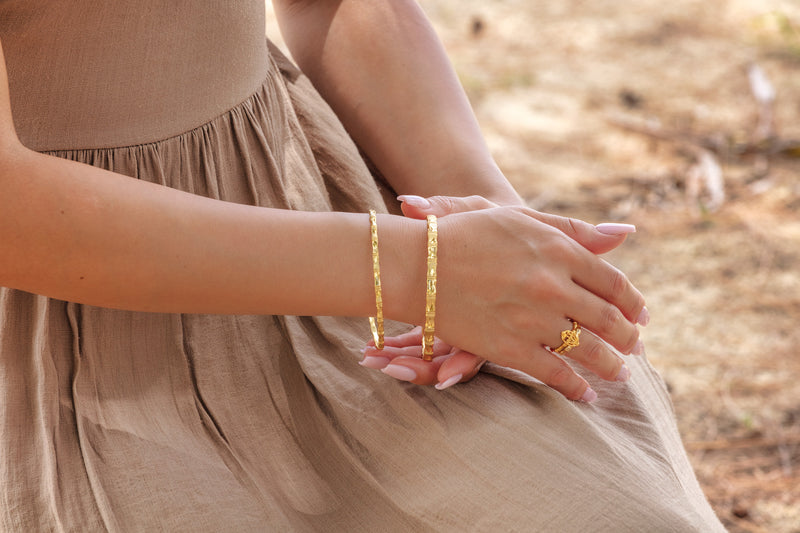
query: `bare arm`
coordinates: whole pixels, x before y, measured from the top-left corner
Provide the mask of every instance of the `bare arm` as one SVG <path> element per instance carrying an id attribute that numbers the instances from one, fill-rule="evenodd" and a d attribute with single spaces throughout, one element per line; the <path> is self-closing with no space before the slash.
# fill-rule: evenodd
<path id="1" fill-rule="evenodd" d="M 246 206 L 204 198 L 85 165 L 33 152 L 18 143 L 12 124 L 5 65 L 0 47 L 0 265 L 0 285 L 72 301 L 110 307 L 149 311 L 367 316 L 375 308 L 372 290 L 367 214 L 307 213 Z M 382 238 L 396 245 L 385 248 L 386 289 L 397 305 L 386 312 L 400 320 L 415 321 L 415 316 L 406 314 L 403 294 L 410 289 L 396 284 L 414 281 L 408 262 L 421 266 L 424 222 L 386 216 L 381 219 Z M 403 242 L 407 239 L 418 240 L 417 246 Z"/>
<path id="2" fill-rule="evenodd" d="M 110 307 L 157 311 L 353 315 L 371 314 L 372 302 L 365 216 L 299 213 L 242 206 L 201 198 L 83 165 L 35 153 L 21 146 L 14 135 L 8 99 L 4 62 L 0 60 L 0 198 L 0 223 L 6 230 L 6 238 L 0 240 L 0 284 L 68 300 Z M 418 323 L 417 305 L 422 282 L 413 274 L 424 261 L 416 240 L 424 239 L 423 223 L 387 216 L 381 223 L 382 241 L 391 244 L 383 254 L 388 317 Z M 472 186 L 476 173 L 472 167 L 463 180 L 450 180 L 458 186 L 438 188 L 455 194 L 481 192 L 491 197 L 516 197 L 493 166 L 456 79 L 445 75 L 440 84 L 432 77 L 432 87 L 417 87 L 418 100 L 424 102 L 424 92 L 434 90 L 434 101 L 446 106 L 456 96 L 450 123 L 438 126 L 442 139 L 447 131 L 469 131 L 452 155 L 468 146 L 476 147 L 492 186 L 481 178 Z M 362 137 L 370 138 L 369 128 L 386 129 L 391 120 L 363 124 Z M 435 39 L 418 12 L 416 22 L 428 39 Z M 412 175 L 436 176 L 435 170 L 408 171 Z M 434 122 L 424 116 L 425 104 L 414 117 Z M 397 126 L 406 131 L 414 126 L 406 120 Z M 351 59 L 357 63 L 370 58 L 356 56 Z M 429 44 L 423 52 L 441 50 Z M 357 71 L 368 71 L 374 65 L 366 64 Z M 449 65 L 441 52 L 438 61 Z M 415 186 L 413 192 L 428 194 Z M 345 58 L 347 49 L 336 55 Z M 320 263 L 329 267 L 320 272 Z M 313 26 L 303 33 L 313 34 Z"/>
<path id="3" fill-rule="evenodd" d="M 440 42 L 419 6 L 412 0 L 275 0 L 273 4 L 285 39 L 295 59 L 336 112 L 351 134 L 400 194 L 464 196 L 478 194 L 502 204 L 520 204 L 519 198 L 492 159 L 466 97 Z"/>

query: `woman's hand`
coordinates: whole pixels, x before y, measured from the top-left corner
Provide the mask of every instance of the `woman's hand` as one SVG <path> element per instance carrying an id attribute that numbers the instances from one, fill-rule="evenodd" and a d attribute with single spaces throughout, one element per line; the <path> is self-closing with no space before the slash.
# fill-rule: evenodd
<path id="1" fill-rule="evenodd" d="M 608 224 L 593 226 L 582 221 L 544 214 L 527 209 L 515 209 L 515 214 L 534 219 L 523 223 L 520 231 L 534 231 L 541 234 L 530 241 L 537 253 L 531 268 L 516 270 L 519 282 L 528 277 L 527 289 L 539 294 L 538 301 L 521 302 L 512 298 L 505 302 L 487 302 L 488 306 L 501 304 L 496 318 L 504 318 L 503 313 L 513 308 L 516 314 L 530 316 L 531 327 L 509 332 L 509 322 L 496 338 L 510 340 L 515 336 L 536 338 L 539 342 L 527 347 L 511 342 L 520 355 L 515 357 L 504 350 L 497 350 L 499 357 L 489 360 L 525 371 L 547 383 L 571 398 L 589 400 L 596 397 L 584 380 L 558 357 L 544 347 L 558 347 L 560 331 L 572 327 L 567 318 L 574 318 L 590 331 L 584 331 L 581 345 L 568 354 L 605 379 L 627 380 L 629 371 L 603 340 L 608 341 L 624 353 L 640 353 L 643 349 L 633 322 L 646 323 L 647 314 L 640 296 L 620 273 L 592 255 L 611 250 L 623 242 L 626 234 L 634 230 L 631 225 Z M 468 380 L 477 373 L 485 359 L 438 342 L 435 361 L 425 362 L 420 359 L 419 329 L 409 333 L 387 340 L 387 348 L 382 352 L 369 345 L 365 351 L 364 367 L 383 368 L 388 375 L 420 384 L 438 383 L 437 388 L 445 388 L 457 382 Z M 440 216 L 497 207 L 481 197 L 460 198 L 436 197 L 427 200 L 419 197 L 402 197 L 404 214 L 418 219 L 432 213 Z M 498 261 L 496 270 L 514 271 L 512 261 Z M 581 309 L 567 310 L 567 297 L 581 301 Z M 440 302 L 437 320 L 437 332 L 443 331 L 441 314 L 444 305 Z M 548 286 L 532 287 L 530 281 L 543 279 L 550 282 Z M 542 241 L 547 242 L 552 253 L 542 254 Z M 492 213 L 497 216 L 512 214 L 502 209 Z M 543 327 L 537 329 L 535 324 L 550 325 L 552 332 Z M 602 318 L 592 317 L 592 310 L 599 311 Z M 490 340 L 482 339 L 486 345 L 495 344 Z M 499 286 L 510 279 L 498 279 Z M 484 276 L 474 271 L 477 280 Z M 552 313 L 560 308 L 562 316 Z M 565 265 L 559 264 L 559 259 L 568 261 Z M 578 266 L 579 271 L 566 274 Z M 523 357 L 522 352 L 529 352 L 529 357 Z"/>
<path id="2" fill-rule="evenodd" d="M 417 326 L 408 332 L 394 337 L 385 337 L 383 350 L 377 350 L 371 340 L 364 350 L 364 357 L 360 364 L 368 368 L 378 369 L 391 376 L 401 380 L 423 385 L 436 384 L 437 389 L 442 390 L 457 383 L 467 381 L 476 375 L 486 360 L 443 342 L 440 338 L 435 339 L 433 360 L 427 362 L 421 358 L 422 327 Z"/>

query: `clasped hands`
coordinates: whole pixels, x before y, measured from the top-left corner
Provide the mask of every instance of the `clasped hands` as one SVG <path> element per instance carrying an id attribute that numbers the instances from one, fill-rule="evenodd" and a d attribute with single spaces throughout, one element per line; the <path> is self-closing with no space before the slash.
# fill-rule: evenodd
<path id="1" fill-rule="evenodd" d="M 618 247 L 634 227 L 623 224 L 603 224 L 598 226 L 521 207 L 500 207 L 483 197 L 431 197 L 401 196 L 403 215 L 423 220 L 429 213 L 440 217 L 440 239 L 444 244 L 440 259 L 440 285 L 438 290 L 437 335 L 432 362 L 421 359 L 421 331 L 419 327 L 396 337 L 386 337 L 384 350 L 376 350 L 372 341 L 366 346 L 361 366 L 380 370 L 397 379 L 443 389 L 473 378 L 487 360 L 525 372 L 573 400 L 594 401 L 598 396 L 564 360 L 550 349 L 560 345 L 560 331 L 570 328 L 572 319 L 580 323 L 584 331 L 579 344 L 566 355 L 605 380 L 626 381 L 631 372 L 611 346 L 623 354 L 644 354 L 636 324 L 646 325 L 650 318 L 642 296 L 624 274 L 597 256 Z"/>

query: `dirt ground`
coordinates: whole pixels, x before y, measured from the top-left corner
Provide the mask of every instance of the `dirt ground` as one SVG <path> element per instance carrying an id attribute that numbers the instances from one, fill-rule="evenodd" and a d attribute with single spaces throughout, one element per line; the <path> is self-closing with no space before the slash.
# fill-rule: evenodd
<path id="1" fill-rule="evenodd" d="M 616 221 L 637 224 L 638 232 L 608 259 L 625 271 L 646 296 L 653 320 L 643 333 L 649 356 L 670 386 L 680 429 L 699 478 L 718 515 L 732 532 L 800 532 L 800 173 L 800 3 L 793 0 L 642 0 L 632 3 L 609 0 L 421 0 L 447 48 L 501 167 L 532 207 L 597 222 Z M 760 74 L 761 104 L 756 99 L 748 73 L 755 64 Z M 268 20 L 268 33 L 276 35 L 273 19 Z"/>

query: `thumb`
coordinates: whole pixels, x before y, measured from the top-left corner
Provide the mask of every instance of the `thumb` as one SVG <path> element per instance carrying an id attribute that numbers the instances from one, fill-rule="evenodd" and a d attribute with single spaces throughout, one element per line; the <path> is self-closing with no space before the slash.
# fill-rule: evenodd
<path id="1" fill-rule="evenodd" d="M 597 254 L 602 254 L 614 249 L 623 243 L 627 235 L 636 231 L 635 226 L 630 224 L 608 223 L 593 225 L 579 219 L 559 216 L 531 210 L 529 213 L 532 217 L 561 231 L 592 253 Z"/>
<path id="2" fill-rule="evenodd" d="M 402 202 L 401 208 L 404 215 L 410 218 L 419 219 L 424 219 L 428 215 L 445 216 L 449 214 L 493 208 L 499 206 L 498 205 L 480 196 L 475 195 L 466 197 L 436 196 L 425 198 L 414 195 L 402 195 L 397 198 Z"/>
<path id="3" fill-rule="evenodd" d="M 624 242 L 627 234 L 635 232 L 635 226 L 629 224 L 607 223 L 595 226 L 584 221 L 536 211 L 531 209 L 525 209 L 526 213 L 533 218 L 541 222 L 549 225 L 561 231 L 591 252 L 597 254 L 602 254 L 614 249 Z M 449 214 L 493 208 L 499 206 L 483 197 L 476 195 L 466 197 L 434 196 L 427 198 L 414 195 L 402 195 L 397 198 L 402 202 L 401 207 L 403 214 L 409 218 L 420 219 L 425 219 L 427 215 L 445 216 Z"/>

